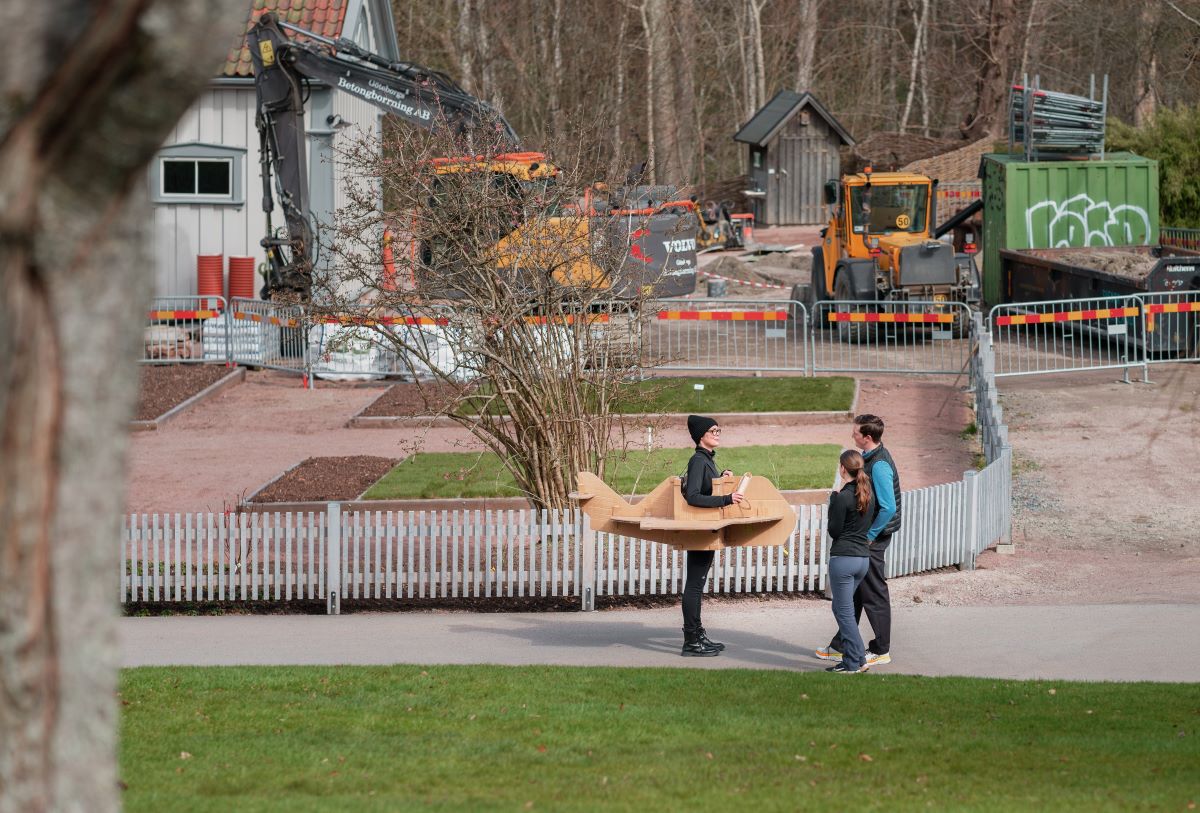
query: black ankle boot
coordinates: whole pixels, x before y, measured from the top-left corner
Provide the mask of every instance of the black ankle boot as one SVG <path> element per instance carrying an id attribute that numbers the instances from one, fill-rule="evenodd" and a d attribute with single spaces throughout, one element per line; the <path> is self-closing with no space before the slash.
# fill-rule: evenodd
<path id="1" fill-rule="evenodd" d="M 720 650 L 706 645 L 703 641 L 702 632 L 690 632 L 685 630 L 684 633 L 685 640 L 681 652 L 681 656 L 706 657 L 716 656 L 720 654 Z"/>
<path id="2" fill-rule="evenodd" d="M 705 628 L 700 628 L 698 633 L 700 642 L 706 647 L 717 650 L 719 652 L 725 650 L 725 644 L 723 643 L 713 641 L 708 638 L 704 629 Z"/>

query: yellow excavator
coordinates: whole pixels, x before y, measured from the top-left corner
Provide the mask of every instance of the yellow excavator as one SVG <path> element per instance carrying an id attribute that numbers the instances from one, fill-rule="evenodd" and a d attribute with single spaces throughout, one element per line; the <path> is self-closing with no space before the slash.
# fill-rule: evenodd
<path id="1" fill-rule="evenodd" d="M 514 130 L 499 112 L 463 89 L 445 74 L 412 63 L 390 61 L 344 38 L 330 39 L 281 20 L 271 12 L 262 14 L 247 33 L 256 85 L 267 235 L 261 242 L 267 254 L 268 270 L 263 299 L 279 293 L 307 302 L 311 297 L 315 237 L 310 219 L 304 115 L 305 83 L 314 80 L 370 103 L 406 123 L 426 129 L 442 126 L 487 133 L 512 146 L 512 151 L 486 158 L 450 157 L 433 160 L 433 172 L 446 178 L 463 173 L 507 178 L 515 200 L 531 192 L 531 186 L 555 184 L 560 172 L 542 153 L 521 150 Z M 550 264 L 573 284 L 598 284 L 611 290 L 615 297 L 677 295 L 694 291 L 696 264 L 694 213 L 677 201 L 632 213 L 626 207 L 587 212 L 587 217 L 538 215 L 531 221 L 513 222 L 510 233 L 496 238 L 496 269 L 516 269 L 529 257 L 528 246 L 589 245 L 593 237 L 625 242 L 611 268 L 599 268 L 588 258 L 563 263 L 560 257 Z M 286 236 L 276 236 L 271 224 L 273 184 L 283 212 Z M 419 253 L 426 262 L 436 262 L 442 253 L 437 246 L 423 246 Z M 522 251 L 506 250 L 506 246 L 521 246 Z M 431 273 L 440 273 L 442 268 L 426 268 Z"/>

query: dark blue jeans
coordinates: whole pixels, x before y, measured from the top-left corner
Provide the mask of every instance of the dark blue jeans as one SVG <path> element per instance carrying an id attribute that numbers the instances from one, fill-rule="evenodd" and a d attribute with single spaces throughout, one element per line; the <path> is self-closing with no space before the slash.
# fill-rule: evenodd
<path id="1" fill-rule="evenodd" d="M 855 615 L 854 594 L 868 571 L 869 557 L 843 556 L 832 556 L 829 560 L 829 576 L 832 595 L 833 613 L 837 623 L 842 646 L 840 650 L 843 655 L 842 661 L 848 668 L 855 669 L 861 668 L 865 659 L 864 646 Z"/>

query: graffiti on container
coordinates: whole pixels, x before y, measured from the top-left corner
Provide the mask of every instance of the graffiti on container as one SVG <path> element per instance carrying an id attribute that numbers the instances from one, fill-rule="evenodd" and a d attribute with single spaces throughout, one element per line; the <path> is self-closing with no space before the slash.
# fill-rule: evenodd
<path id="1" fill-rule="evenodd" d="M 1086 194 L 1080 194 L 1063 201 L 1043 201 L 1029 207 L 1026 212 L 1027 238 L 1031 247 L 1065 247 L 1143 245 L 1149 244 L 1151 233 L 1150 220 L 1145 209 L 1129 204 L 1112 205 L 1107 201 L 1095 201 Z"/>

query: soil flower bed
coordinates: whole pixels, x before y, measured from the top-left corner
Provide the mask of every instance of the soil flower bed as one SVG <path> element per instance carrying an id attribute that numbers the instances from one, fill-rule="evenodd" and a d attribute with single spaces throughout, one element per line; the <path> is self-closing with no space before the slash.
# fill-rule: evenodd
<path id="1" fill-rule="evenodd" d="M 230 369 L 222 364 L 179 364 L 163 365 L 143 364 L 140 368 L 139 396 L 134 420 L 149 421 L 157 418 L 229 374 Z"/>
<path id="2" fill-rule="evenodd" d="M 355 499 L 396 466 L 398 461 L 394 459 L 370 456 L 345 456 L 341 457 L 318 457 L 308 458 L 262 489 L 248 501 L 257 504 L 266 503 L 321 501 L 346 501 Z"/>

